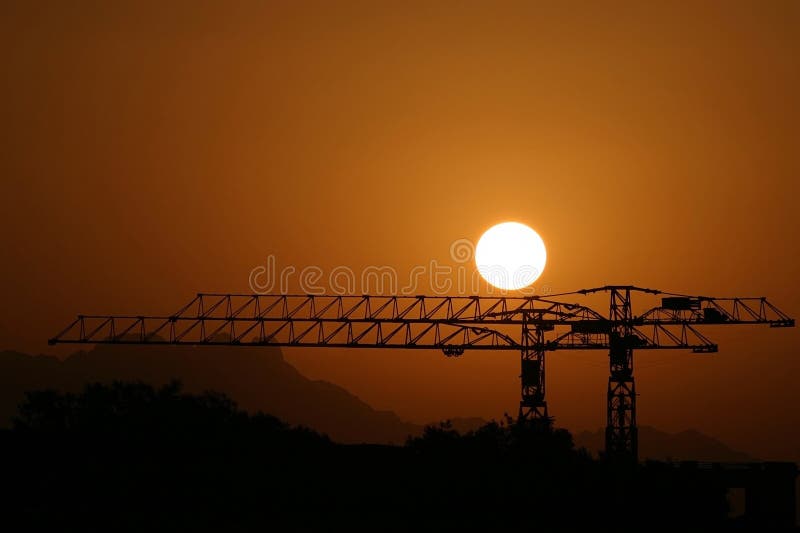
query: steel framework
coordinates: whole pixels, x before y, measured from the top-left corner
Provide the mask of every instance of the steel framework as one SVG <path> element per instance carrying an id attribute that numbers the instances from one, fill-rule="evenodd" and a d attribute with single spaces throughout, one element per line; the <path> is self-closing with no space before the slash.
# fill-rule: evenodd
<path id="1" fill-rule="evenodd" d="M 518 418 L 522 421 L 550 423 L 545 394 L 545 353 L 557 350 L 608 350 L 610 370 L 607 397 L 606 453 L 611 458 L 635 459 L 638 455 L 635 384 L 633 374 L 634 350 L 687 349 L 697 353 L 714 353 L 719 348 L 696 328 L 703 325 L 767 324 L 773 327 L 794 327 L 794 320 L 763 298 L 717 298 L 676 294 L 619 284 L 542 297 L 424 296 L 345 296 L 231 294 L 200 293 L 174 314 L 157 316 L 133 315 L 80 315 L 48 343 L 150 344 L 314 346 L 318 347 L 440 349 L 447 356 L 461 356 L 465 350 L 513 350 L 521 352 L 521 398 Z M 601 292 L 608 292 L 610 302 L 608 316 L 582 304 L 564 301 L 565 297 L 583 296 Z M 638 315 L 633 313 L 631 294 L 636 292 L 662 296 L 661 304 Z"/>

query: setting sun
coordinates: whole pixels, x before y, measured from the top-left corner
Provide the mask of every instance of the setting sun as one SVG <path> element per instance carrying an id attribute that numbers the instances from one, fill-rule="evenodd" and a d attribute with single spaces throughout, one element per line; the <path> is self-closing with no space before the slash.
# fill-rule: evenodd
<path id="1" fill-rule="evenodd" d="M 507 222 L 493 226 L 484 233 L 478 242 L 475 253 L 476 265 L 482 277 L 493 286 L 506 290 L 517 290 L 530 285 L 541 275 L 546 263 L 546 250 L 543 240 L 533 229 L 523 224 L 515 222 Z"/>

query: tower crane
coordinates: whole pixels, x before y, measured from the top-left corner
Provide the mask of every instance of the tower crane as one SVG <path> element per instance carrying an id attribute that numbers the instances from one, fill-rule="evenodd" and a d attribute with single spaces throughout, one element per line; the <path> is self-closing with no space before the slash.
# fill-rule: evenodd
<path id="1" fill-rule="evenodd" d="M 460 356 L 467 350 L 512 350 L 521 353 L 521 397 L 518 416 L 520 422 L 551 423 L 545 396 L 545 353 L 557 350 L 604 350 L 609 357 L 605 446 L 609 459 L 636 460 L 638 456 L 634 352 L 640 350 L 684 349 L 697 353 L 716 353 L 719 347 L 699 330 L 706 325 L 766 324 L 772 327 L 794 327 L 795 321 L 763 297 L 743 298 L 719 298 L 671 293 L 628 285 L 611 285 L 546 296 L 503 297 L 487 296 L 312 295 L 199 293 L 178 311 L 168 315 L 80 315 L 48 343 L 151 344 L 312 347 L 438 349 L 450 358 Z M 640 314 L 633 313 L 632 294 L 660 295 L 660 304 Z M 573 299 L 603 292 L 609 295 L 608 313 L 600 312 Z"/>

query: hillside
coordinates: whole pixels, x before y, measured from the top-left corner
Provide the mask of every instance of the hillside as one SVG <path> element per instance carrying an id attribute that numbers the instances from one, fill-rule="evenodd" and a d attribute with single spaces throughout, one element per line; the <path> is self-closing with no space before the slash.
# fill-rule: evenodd
<path id="1" fill-rule="evenodd" d="M 665 432 L 650 426 L 639 426 L 639 455 L 641 459 L 706 461 L 715 462 L 750 462 L 758 460 L 747 454 L 733 449 L 716 439 L 692 429 L 674 433 Z M 584 447 L 596 455 L 604 447 L 604 428 L 591 432 L 585 431 L 575 434 L 576 445 Z"/>
<path id="2" fill-rule="evenodd" d="M 329 382 L 308 379 L 284 359 L 279 347 L 179 346 L 98 345 L 87 351 L 78 351 L 63 360 L 49 356 L 35 356 L 9 351 L 0 352 L 0 427 L 8 427 L 27 391 L 48 388 L 69 392 L 79 392 L 87 382 L 142 381 L 158 387 L 174 379 L 180 380 L 188 393 L 197 393 L 212 390 L 227 394 L 242 408 L 252 413 L 260 411 L 273 415 L 293 425 L 304 425 L 326 434 L 336 441 L 346 443 L 404 443 L 408 436 L 421 434 L 422 426 L 404 421 L 393 411 L 378 411 L 345 389 Z M 753 457 L 732 449 L 720 441 L 694 430 L 671 434 L 644 425 L 640 430 L 640 458 L 742 462 L 752 461 Z M 603 429 L 592 432 L 585 431 L 575 435 L 576 444 L 595 453 L 603 448 Z M 463 433 L 486 423 L 480 418 L 453 418 L 452 428 Z"/>
<path id="3" fill-rule="evenodd" d="M 376 410 L 346 390 L 332 383 L 307 379 L 284 359 L 278 347 L 250 348 L 219 346 L 208 347 L 168 346 L 99 345 L 88 351 L 79 351 L 63 360 L 48 356 L 34 356 L 8 351 L 0 352 L 0 426 L 8 427 L 26 391 L 47 388 L 73 392 L 80 390 L 85 383 L 117 380 L 146 382 L 158 386 L 175 379 L 182 382 L 186 391 L 197 393 L 210 390 L 226 393 L 244 409 L 251 412 L 260 411 L 274 415 L 291 424 L 308 426 L 327 434 L 334 440 L 347 443 L 368 442 L 403 443 L 409 435 L 420 433 L 421 426 L 404 422 L 394 412 Z"/>

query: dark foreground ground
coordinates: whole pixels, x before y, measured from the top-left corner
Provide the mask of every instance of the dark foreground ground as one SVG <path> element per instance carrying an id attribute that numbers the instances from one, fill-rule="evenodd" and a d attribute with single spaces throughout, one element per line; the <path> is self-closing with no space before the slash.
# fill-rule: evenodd
<path id="1" fill-rule="evenodd" d="M 6 489 L 1 516 L 11 531 L 37 530 L 62 531 L 95 530 L 118 531 L 369 530 L 373 531 L 462 530 L 676 530 L 766 529 L 770 526 L 789 526 L 778 512 L 728 519 L 728 476 L 706 467 L 652 463 L 633 467 L 594 460 L 583 450 L 575 449 L 571 435 L 564 430 L 492 423 L 462 436 L 446 427 L 428 428 L 422 437 L 410 439 L 405 446 L 339 445 L 312 431 L 289 427 L 269 415 L 247 415 L 225 397 L 217 394 L 187 395 L 175 384 L 159 389 L 141 384 L 92 385 L 77 395 L 43 391 L 28 394 L 12 429 L 0 434 L 0 469 Z"/>

